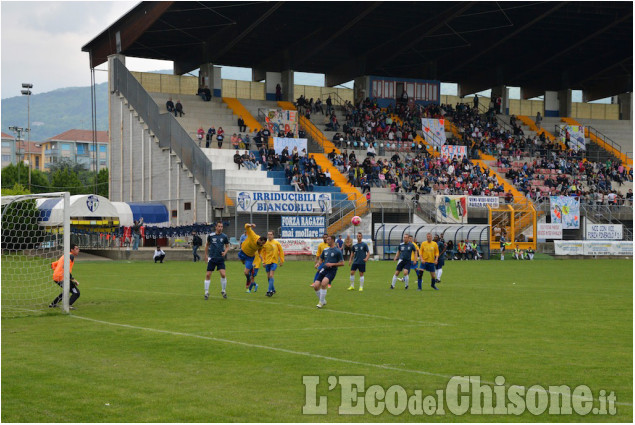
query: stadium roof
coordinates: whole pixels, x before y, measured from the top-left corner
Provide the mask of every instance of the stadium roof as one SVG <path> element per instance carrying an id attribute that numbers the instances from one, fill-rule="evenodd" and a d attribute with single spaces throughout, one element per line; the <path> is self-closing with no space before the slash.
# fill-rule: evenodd
<path id="1" fill-rule="evenodd" d="M 127 56 L 174 61 L 174 73 L 182 74 L 198 68 L 202 63 L 253 68 L 258 76 L 264 78 L 262 71 L 278 71 L 289 70 L 326 74 L 327 85 L 337 85 L 363 75 L 432 79 L 461 83 L 461 95 L 503 85 L 524 87 L 526 98 L 542 94 L 545 90 L 584 89 L 589 100 L 632 91 L 633 47 L 633 2 L 300 2 L 212 2 L 168 1 L 164 2 L 142 2 L 83 47 L 82 51 L 89 52 L 91 68 L 104 63 L 109 55 L 119 52 Z"/>

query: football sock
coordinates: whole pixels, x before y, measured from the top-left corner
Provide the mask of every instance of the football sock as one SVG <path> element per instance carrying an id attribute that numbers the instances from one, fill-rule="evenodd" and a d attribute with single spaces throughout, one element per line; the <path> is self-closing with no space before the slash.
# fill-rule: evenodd
<path id="1" fill-rule="evenodd" d="M 249 290 L 251 291 L 256 285 L 256 284 L 254 280 L 252 280 L 250 285 L 249 286 Z"/>
<path id="2" fill-rule="evenodd" d="M 205 280 L 204 283 L 205 293 L 208 293 L 209 291 L 210 284 L 210 280 Z"/>
<path id="3" fill-rule="evenodd" d="M 269 285 L 268 290 L 269 292 L 273 292 L 274 288 L 274 278 L 269 278 L 268 281 Z"/>
<path id="4" fill-rule="evenodd" d="M 395 275 L 393 275 L 392 282 L 391 286 L 394 287 L 396 283 L 397 279 L 397 276 Z"/>
<path id="5" fill-rule="evenodd" d="M 249 288 L 250 287 L 251 277 L 250 275 L 245 275 L 246 277 L 246 288 Z"/>
<path id="6" fill-rule="evenodd" d="M 442 276 L 443 269 L 438 269 L 436 275 L 436 277 L 439 281 L 441 278 L 441 274 Z"/>
<path id="7" fill-rule="evenodd" d="M 353 275 L 351 275 L 350 278 L 350 286 L 353 287 L 354 287 L 355 280 L 355 276 Z M 360 281 L 362 281 L 362 279 L 364 278 L 360 277 Z"/>
<path id="8" fill-rule="evenodd" d="M 226 278 L 221 278 L 221 282 L 222 292 L 226 292 L 227 280 Z"/>
<path id="9" fill-rule="evenodd" d="M 436 288 L 435 283 L 436 285 L 436 280 L 433 276 L 431 279 L 431 287 Z"/>
<path id="10" fill-rule="evenodd" d="M 409 285 L 409 275 L 405 275 L 404 278 L 405 287 L 408 287 Z"/>
<path id="11" fill-rule="evenodd" d="M 319 290 L 315 290 L 315 293 L 319 300 L 321 299 L 321 289 L 317 289 Z"/>
<path id="12" fill-rule="evenodd" d="M 422 289 L 422 283 L 423 271 L 421 270 L 417 270 L 416 273 L 417 273 L 417 277 L 418 289 Z"/>
<path id="13" fill-rule="evenodd" d="M 362 275 L 360 278 L 360 288 L 363 288 L 364 282 L 364 278 Z"/>
<path id="14" fill-rule="evenodd" d="M 327 289 L 322 289 L 321 292 L 320 298 L 320 302 L 323 303 L 325 302 L 326 295 L 327 293 Z"/>

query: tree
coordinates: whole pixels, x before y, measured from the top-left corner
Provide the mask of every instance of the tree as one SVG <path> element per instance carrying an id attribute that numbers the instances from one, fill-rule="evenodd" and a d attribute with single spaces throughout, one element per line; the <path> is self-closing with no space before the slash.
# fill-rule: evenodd
<path id="1" fill-rule="evenodd" d="M 109 170 L 106 168 L 102 168 L 98 173 L 96 177 L 96 194 L 105 197 L 109 197 Z M 95 185 L 95 177 L 93 173 L 90 184 L 93 188 Z"/>
<path id="2" fill-rule="evenodd" d="M 76 173 L 71 168 L 62 168 L 51 173 L 51 187 L 52 191 L 59 192 L 68 191 L 72 195 L 90 193 L 90 189 L 83 184 Z"/>
<path id="3" fill-rule="evenodd" d="M 28 168 L 24 163 L 19 163 L 16 165 L 10 164 L 1 171 L 2 188 L 13 188 L 18 182 L 23 186 L 28 187 Z M 31 170 L 31 193 L 41 193 L 50 192 L 50 187 L 48 178 L 46 174 L 38 170 Z"/>

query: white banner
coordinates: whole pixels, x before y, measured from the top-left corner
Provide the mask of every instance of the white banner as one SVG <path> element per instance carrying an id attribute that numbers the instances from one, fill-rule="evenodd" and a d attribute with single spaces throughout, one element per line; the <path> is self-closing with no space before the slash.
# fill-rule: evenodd
<path id="1" fill-rule="evenodd" d="M 586 240 L 622 240 L 623 236 L 623 226 L 620 224 L 587 224 L 586 229 Z"/>
<path id="2" fill-rule="evenodd" d="M 562 239 L 562 223 L 537 223 L 537 239 L 541 240 L 550 239 Z"/>
<path id="3" fill-rule="evenodd" d="M 280 243 L 283 249 L 284 255 L 303 255 L 316 256 L 318 246 L 322 241 L 321 237 L 320 239 L 276 239 Z M 371 239 L 361 239 L 368 245 L 371 255 L 373 255 L 373 243 Z M 354 244 L 358 242 L 356 238 L 354 240 Z"/>
<path id="4" fill-rule="evenodd" d="M 467 146 L 446 145 L 442 145 L 441 148 L 440 153 L 443 158 L 453 159 L 455 155 L 459 161 L 462 160 L 463 156 L 467 156 Z"/>
<path id="5" fill-rule="evenodd" d="M 292 138 L 285 138 L 273 137 L 274 145 L 274 149 L 277 154 L 281 154 L 282 150 L 287 146 L 289 154 L 290 156 L 294 147 L 297 147 L 298 152 L 300 155 L 304 148 L 308 153 L 307 139 Z"/>
<path id="6" fill-rule="evenodd" d="M 577 255 L 600 256 L 608 255 L 623 256 L 633 256 L 633 242 L 627 241 L 609 241 L 605 242 L 595 241 L 554 241 L 555 253 L 557 255 Z"/>
<path id="7" fill-rule="evenodd" d="M 237 211 L 242 212 L 263 213 L 272 212 L 293 213 L 297 212 L 304 213 L 317 213 L 332 212 L 332 204 L 331 193 L 299 192 L 274 192 L 252 191 L 243 191 L 237 193 L 236 199 Z"/>
<path id="8" fill-rule="evenodd" d="M 429 145 L 439 147 L 445 145 L 446 141 L 445 128 L 445 120 L 443 119 L 422 118 L 422 130 L 424 134 L 425 139 Z"/>
<path id="9" fill-rule="evenodd" d="M 468 208 L 485 208 L 489 205 L 493 208 L 499 208 L 499 197 L 477 196 L 468 196 Z"/>

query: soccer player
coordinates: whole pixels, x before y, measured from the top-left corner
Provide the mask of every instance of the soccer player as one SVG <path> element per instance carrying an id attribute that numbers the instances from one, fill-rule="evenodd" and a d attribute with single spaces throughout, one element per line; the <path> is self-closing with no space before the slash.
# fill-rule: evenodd
<path id="1" fill-rule="evenodd" d="M 422 267 L 424 271 L 429 271 L 431 276 L 431 287 L 436 290 L 439 290 L 436 286 L 436 277 L 435 272 L 439 257 L 439 251 L 438 244 L 432 240 L 432 233 L 427 233 L 426 237 L 426 241 L 422 242 L 420 248 L 420 255 L 422 263 Z"/>
<path id="2" fill-rule="evenodd" d="M 314 268 L 318 269 L 321 265 L 321 261 L 320 260 L 323 250 L 329 247 L 327 242 L 328 234 L 325 233 L 323 236 L 323 242 L 318 245 L 316 256 L 316 267 Z M 320 271 L 316 271 L 314 278 L 314 282 L 317 278 Z"/>
<path id="3" fill-rule="evenodd" d="M 504 257 L 506 245 L 506 234 L 504 230 L 500 237 L 500 246 L 501 256 L 501 260 L 504 260 Z"/>
<path id="4" fill-rule="evenodd" d="M 70 263 L 69 276 L 70 291 L 71 295 L 69 301 L 69 309 L 76 309 L 72 305 L 80 296 L 80 292 L 77 286 L 79 282 L 75 280 L 72 274 L 75 256 L 79 254 L 80 250 L 77 244 L 71 244 L 71 248 L 69 256 Z M 62 255 L 57 261 L 52 263 L 51 266 L 54 271 L 53 274 L 53 279 L 54 283 L 63 288 L 64 282 L 64 256 Z M 55 308 L 63 298 L 63 290 L 53 301 L 49 306 L 51 308 Z"/>
<path id="5" fill-rule="evenodd" d="M 362 242 L 362 232 L 357 232 L 357 243 L 352 246 L 352 254 L 349 258 L 349 266 L 351 266 L 350 277 L 350 284 L 349 291 L 355 289 L 354 283 L 355 281 L 355 270 L 359 271 L 360 281 L 359 292 L 363 291 L 364 281 L 364 275 L 366 267 L 366 263 L 370 256 L 370 252 L 368 246 L 365 242 Z"/>
<path id="6" fill-rule="evenodd" d="M 414 244 L 410 240 L 410 235 L 406 233 L 403 240 L 400 244 L 395 256 L 394 261 L 398 261 L 395 272 L 392 279 L 390 289 L 394 289 L 397 280 L 400 273 L 403 273 L 405 288 L 407 290 L 409 286 L 409 275 L 411 264 L 412 253 L 416 251 Z"/>
<path id="7" fill-rule="evenodd" d="M 328 285 L 335 279 L 338 267 L 344 266 L 344 261 L 342 253 L 335 245 L 334 237 L 327 235 L 327 241 L 328 247 L 322 251 L 319 262 L 316 262 L 316 268 L 321 261 L 318 270 L 318 274 L 312 285 L 319 300 L 316 308 L 321 308 L 327 304 L 326 297 Z"/>
<path id="8" fill-rule="evenodd" d="M 215 233 L 208 235 L 206 239 L 205 251 L 205 255 L 208 260 L 206 274 L 204 284 L 204 299 L 209 300 L 209 291 L 211 274 L 214 270 L 218 270 L 220 277 L 223 298 L 227 298 L 226 290 L 227 282 L 224 258 L 230 248 L 229 240 L 226 234 L 223 233 L 223 222 L 216 222 Z"/>
<path id="9" fill-rule="evenodd" d="M 262 251 L 263 247 L 267 240 L 266 236 L 259 236 L 252 230 L 257 226 L 252 223 L 245 223 L 245 231 L 246 239 L 242 242 L 238 256 L 241 261 L 245 265 L 244 274 L 246 278 L 246 290 L 249 290 L 251 284 L 253 264 L 254 258 L 257 253 L 259 256 Z"/>
<path id="10" fill-rule="evenodd" d="M 262 262 L 262 257 L 260 254 L 254 256 L 254 261 L 253 263 L 251 284 L 250 285 L 246 292 L 249 293 L 253 290 L 253 292 L 257 292 L 258 286 L 256 282 L 255 283 L 255 278 L 257 275 L 259 271 L 261 265 L 263 261 Z"/>
<path id="11" fill-rule="evenodd" d="M 264 261 L 268 279 L 268 289 L 266 296 L 270 297 L 276 293 L 274 283 L 274 275 L 278 265 L 282 267 L 284 260 L 284 253 L 281 245 L 278 241 L 274 239 L 274 235 L 273 231 L 268 231 L 267 236 L 267 241 L 264 246 Z"/>
<path id="12" fill-rule="evenodd" d="M 445 260 L 446 245 L 442 233 L 441 236 L 435 235 L 434 239 L 438 246 L 439 254 L 439 258 L 436 267 L 436 283 L 441 283 L 441 277 L 443 272 L 443 268 Z"/>

